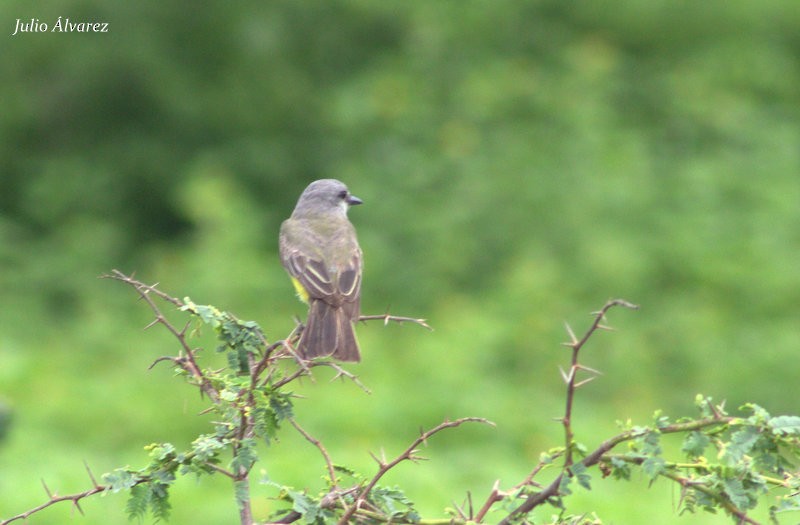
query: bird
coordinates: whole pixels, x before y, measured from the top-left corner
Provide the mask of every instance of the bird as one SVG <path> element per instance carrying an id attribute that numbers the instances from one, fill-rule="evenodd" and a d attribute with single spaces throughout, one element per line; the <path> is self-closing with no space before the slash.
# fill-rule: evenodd
<path id="1" fill-rule="evenodd" d="M 355 229 L 346 215 L 351 206 L 362 204 L 362 200 L 351 194 L 346 185 L 336 179 L 320 179 L 309 184 L 301 194 L 290 217 L 282 223 L 279 236 L 280 259 L 291 279 L 299 298 L 309 306 L 308 316 L 296 347 L 298 354 L 305 359 L 328 357 L 347 362 L 358 362 L 361 358 L 353 323 L 359 320 L 363 259 Z"/>

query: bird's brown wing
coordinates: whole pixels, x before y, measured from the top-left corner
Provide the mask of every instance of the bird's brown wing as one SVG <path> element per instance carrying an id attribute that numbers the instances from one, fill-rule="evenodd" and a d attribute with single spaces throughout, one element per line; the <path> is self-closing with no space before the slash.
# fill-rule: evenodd
<path id="1" fill-rule="evenodd" d="M 344 303 L 354 303 L 358 304 L 360 295 L 362 258 L 360 249 L 356 248 L 353 254 L 345 264 L 337 264 L 326 266 L 322 260 L 303 253 L 298 249 L 291 246 L 282 237 L 281 248 L 281 259 L 288 273 L 299 281 L 308 293 L 310 298 L 322 300 L 333 306 L 340 306 Z M 356 306 L 356 315 L 359 310 Z"/>

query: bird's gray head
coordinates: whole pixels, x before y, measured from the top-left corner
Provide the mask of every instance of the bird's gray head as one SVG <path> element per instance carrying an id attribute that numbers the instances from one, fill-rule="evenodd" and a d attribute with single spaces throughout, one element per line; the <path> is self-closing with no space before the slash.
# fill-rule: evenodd
<path id="1" fill-rule="evenodd" d="M 303 191 L 292 215 L 296 217 L 306 215 L 310 213 L 334 213 L 346 216 L 349 206 L 361 204 L 362 200 L 351 194 L 345 184 L 335 179 L 322 179 L 313 182 Z"/>

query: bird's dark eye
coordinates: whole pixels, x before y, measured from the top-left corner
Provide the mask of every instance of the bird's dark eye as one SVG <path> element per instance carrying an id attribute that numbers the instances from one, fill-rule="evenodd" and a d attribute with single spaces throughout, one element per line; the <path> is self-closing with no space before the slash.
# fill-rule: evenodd
<path id="1" fill-rule="evenodd" d="M 346 199 L 348 192 L 345 190 L 343 190 L 339 192 L 338 197 L 343 200 Z"/>

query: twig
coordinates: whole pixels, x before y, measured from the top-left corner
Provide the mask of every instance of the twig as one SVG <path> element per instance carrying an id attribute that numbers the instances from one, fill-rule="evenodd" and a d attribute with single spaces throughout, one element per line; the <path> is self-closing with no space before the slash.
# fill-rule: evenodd
<path id="1" fill-rule="evenodd" d="M 42 484 L 48 499 L 47 501 L 22 513 L 0 521 L 0 525 L 7 525 L 18 520 L 26 520 L 31 516 L 55 504 L 66 501 L 71 501 L 74 508 L 83 514 L 81 507 L 79 502 L 87 497 L 110 490 L 111 486 L 102 485 L 98 484 L 88 465 L 84 462 L 86 470 L 92 484 L 92 488 L 81 492 L 63 496 L 58 496 L 50 490 L 46 483 L 42 479 Z M 146 481 L 146 478 L 135 481 L 134 486 Z"/>
<path id="2" fill-rule="evenodd" d="M 390 322 L 405 323 L 413 323 L 432 331 L 432 327 L 428 325 L 426 319 L 412 318 L 410 317 L 394 316 L 387 313 L 386 314 L 376 315 L 363 315 L 359 317 L 359 321 L 382 320 L 386 326 Z"/>
<path id="3" fill-rule="evenodd" d="M 110 274 L 101 275 L 101 278 L 109 278 L 122 281 L 132 286 L 138 290 L 140 287 L 146 291 L 146 293 L 153 293 L 162 299 L 173 304 L 179 308 L 184 306 L 184 302 L 157 289 L 158 283 L 151 285 L 147 285 L 133 278 L 133 275 L 129 276 L 118 270 L 113 269 Z"/>
<path id="4" fill-rule="evenodd" d="M 100 486 L 85 491 L 70 495 L 64 496 L 57 496 L 48 494 L 49 500 L 42 504 L 28 510 L 27 511 L 2 521 L 0 521 L 0 525 L 6 525 L 18 520 L 25 520 L 32 515 L 43 510 L 52 505 L 65 501 L 71 501 L 74 507 L 82 513 L 79 505 L 79 501 L 85 498 L 104 491 L 108 488 Z"/>
<path id="5" fill-rule="evenodd" d="M 494 504 L 503 500 L 507 495 L 506 493 L 501 491 L 499 485 L 499 480 L 496 480 L 485 503 L 475 516 L 474 521 L 477 523 L 482 523 L 485 516 Z"/>
<path id="6" fill-rule="evenodd" d="M 528 512 L 551 497 L 557 496 L 561 481 L 564 475 L 570 475 L 570 468 L 573 464 L 574 434 L 571 420 L 576 389 L 594 379 L 594 376 L 577 382 L 578 371 L 590 372 L 596 376 L 599 372 L 579 363 L 579 352 L 598 329 L 611 329 L 603 323 L 607 312 L 615 306 L 619 306 L 631 309 L 638 309 L 638 306 L 623 299 L 617 299 L 608 301 L 598 312 L 593 312 L 594 320 L 582 337 L 578 338 L 568 323 L 564 323 L 569 341 L 562 344 L 571 349 L 571 364 L 568 372 L 561 371 L 562 378 L 566 384 L 566 399 L 564 415 L 561 419 L 564 429 L 565 446 L 564 451 L 564 458 L 561 474 L 546 488 L 540 492 L 529 496 L 524 503 L 510 513 L 501 523 L 506 524 L 512 517 Z M 540 463 L 517 488 L 532 483 L 533 478 L 544 465 Z M 494 499 L 495 490 L 490 493 L 487 503 Z M 592 455 L 582 461 L 585 466 L 590 466 L 587 462 Z M 593 464 L 600 460 L 596 459 Z M 613 442 L 612 447 L 617 444 Z"/>
<path id="7" fill-rule="evenodd" d="M 565 413 L 562 422 L 565 432 L 565 451 L 563 468 L 565 472 L 573 463 L 573 446 L 574 434 L 571 423 L 573 405 L 576 389 L 594 379 L 594 376 L 580 382 L 576 381 L 578 370 L 584 370 L 595 374 L 599 372 L 579 364 L 579 355 L 580 351 L 594 333 L 599 329 L 608 329 L 608 327 L 602 324 L 608 311 L 615 306 L 619 306 L 631 309 L 638 309 L 638 306 L 622 299 L 609 300 L 599 311 L 594 313 L 594 320 L 581 339 L 577 338 L 569 325 L 565 324 L 570 341 L 564 344 L 572 349 L 570 370 L 568 374 L 561 373 L 567 385 Z"/>
<path id="8" fill-rule="evenodd" d="M 329 474 L 332 489 L 336 488 L 338 484 L 334 465 L 324 445 L 317 439 L 312 436 L 299 425 L 295 419 L 291 417 L 287 419 L 302 436 L 319 450 L 322 456 Z"/>
<path id="9" fill-rule="evenodd" d="M 154 301 L 150 294 L 154 294 L 164 300 L 179 307 L 185 306 L 184 302 L 161 291 L 156 288 L 157 284 L 147 285 L 115 269 L 109 274 L 100 276 L 121 281 L 133 287 L 139 295 L 148 305 L 156 317 L 147 327 L 157 324 L 163 325 L 179 342 L 183 351 L 184 355 L 171 359 L 178 365 L 197 380 L 202 391 L 216 403 L 219 399 L 219 394 L 197 364 L 195 357 L 195 351 L 187 342 L 186 333 L 189 326 L 188 322 L 180 331 L 168 321 Z"/>
<path id="10" fill-rule="evenodd" d="M 403 461 L 413 461 L 423 459 L 416 455 L 419 446 L 427 442 L 428 439 L 437 433 L 445 429 L 457 427 L 464 423 L 470 422 L 474 422 L 486 424 L 494 426 L 494 423 L 484 418 L 470 417 L 465 417 L 451 421 L 447 420 L 441 423 L 432 429 L 422 432 L 405 450 L 392 460 L 387 462 L 384 458 L 379 458 L 373 455 L 378 464 L 378 469 L 376 473 L 373 477 L 358 493 L 353 504 L 346 509 L 343 515 L 338 522 L 339 525 L 345 525 L 350 523 L 350 519 L 361 507 L 366 501 L 371 491 L 383 476 L 389 471 Z"/>
<path id="11" fill-rule="evenodd" d="M 372 392 L 360 381 L 356 375 L 346 370 L 337 363 L 333 361 L 320 361 L 318 362 L 312 362 L 310 366 L 327 366 L 334 369 L 336 373 L 331 381 L 341 378 L 347 378 L 368 394 Z"/>

